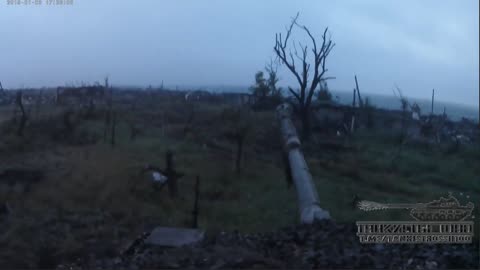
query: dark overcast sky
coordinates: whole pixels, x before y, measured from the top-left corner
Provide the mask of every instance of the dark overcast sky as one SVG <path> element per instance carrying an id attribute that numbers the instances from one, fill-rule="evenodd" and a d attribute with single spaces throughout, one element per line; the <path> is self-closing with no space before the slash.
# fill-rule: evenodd
<path id="1" fill-rule="evenodd" d="M 182 0 L 74 0 L 73 6 L 7 6 L 7 0 L 0 0 L 0 79 L 6 88 L 64 85 L 66 83 L 102 81 L 107 73 L 115 85 L 159 85 L 163 79 L 167 85 L 252 85 L 255 71 L 262 69 L 273 55 L 275 32 L 284 31 L 291 17 L 300 12 L 300 23 L 307 25 L 319 39 L 325 27 L 329 27 L 336 46 L 328 59 L 329 75 L 337 78 L 328 84 L 331 89 L 350 90 L 354 87 L 354 74 L 358 75 L 362 91 L 390 95 L 395 84 L 402 88 L 405 95 L 429 99 L 432 87 L 436 89 L 437 99 L 478 106 L 479 90 L 479 0 L 377 0 L 326 1 L 320 0 L 303 1 L 257 0 Z M 287 71 L 281 71 L 281 84 L 295 86 L 294 78 Z M 306 42 L 305 36 L 297 29 L 294 39 Z"/>

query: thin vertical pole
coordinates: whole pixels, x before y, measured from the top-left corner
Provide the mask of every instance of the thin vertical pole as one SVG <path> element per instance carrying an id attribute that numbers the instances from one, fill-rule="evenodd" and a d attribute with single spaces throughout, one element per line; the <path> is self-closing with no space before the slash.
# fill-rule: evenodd
<path id="1" fill-rule="evenodd" d="M 431 109 L 431 115 L 433 115 L 434 111 L 434 101 L 435 91 L 433 88 L 432 92 L 432 96 Z"/>

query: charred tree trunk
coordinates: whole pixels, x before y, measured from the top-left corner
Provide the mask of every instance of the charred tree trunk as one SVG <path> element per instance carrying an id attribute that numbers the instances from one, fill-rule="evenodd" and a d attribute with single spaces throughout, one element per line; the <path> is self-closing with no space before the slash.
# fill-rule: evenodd
<path id="1" fill-rule="evenodd" d="M 23 95 L 21 91 L 20 90 L 17 94 L 16 101 L 17 106 L 20 108 L 21 113 L 21 117 L 19 125 L 17 131 L 17 136 L 21 137 L 24 133 L 24 129 L 27 121 L 27 117 L 26 112 L 24 108 L 22 96 L 23 98 Z"/>
<path id="2" fill-rule="evenodd" d="M 432 93 L 431 108 L 431 114 L 433 117 L 434 111 L 434 103 L 435 91 L 433 88 Z"/>
<path id="3" fill-rule="evenodd" d="M 359 107 L 362 108 L 364 104 L 360 94 L 360 92 L 358 84 L 357 76 L 355 74 L 356 93 L 357 92 L 359 103 Z"/>
<path id="4" fill-rule="evenodd" d="M 178 191 L 177 178 L 177 174 L 174 168 L 173 154 L 174 153 L 170 150 L 166 152 L 166 168 L 165 172 L 168 179 L 168 185 L 170 196 L 173 198 L 177 197 Z"/>
<path id="5" fill-rule="evenodd" d="M 356 88 L 354 88 L 353 91 L 352 111 L 351 124 L 350 129 L 350 133 L 351 135 L 354 131 L 355 127 L 356 109 L 355 110 L 356 106 Z"/>

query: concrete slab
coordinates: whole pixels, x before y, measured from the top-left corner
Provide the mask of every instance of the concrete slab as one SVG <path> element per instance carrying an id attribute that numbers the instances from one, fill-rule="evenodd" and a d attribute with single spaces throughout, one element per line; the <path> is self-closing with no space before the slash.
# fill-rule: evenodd
<path id="1" fill-rule="evenodd" d="M 201 241 L 204 237 L 204 231 L 199 230 L 195 229 L 179 228 L 163 227 L 156 227 L 145 241 L 146 244 L 161 246 L 166 247 L 179 247 L 185 245 L 192 244 Z"/>

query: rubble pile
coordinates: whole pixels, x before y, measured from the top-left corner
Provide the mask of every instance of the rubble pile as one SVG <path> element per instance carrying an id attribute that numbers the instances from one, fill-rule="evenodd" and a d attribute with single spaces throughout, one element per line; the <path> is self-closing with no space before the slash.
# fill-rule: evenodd
<path id="1" fill-rule="evenodd" d="M 137 242 L 133 252 L 114 258 L 90 260 L 86 262 L 79 261 L 74 264 L 60 265 L 57 269 L 83 269 L 104 268 L 127 269 L 201 268 L 218 269 L 246 268 L 277 269 L 331 268 L 342 269 L 348 268 L 369 269 L 461 269 L 479 268 L 479 243 L 466 245 L 428 244 L 360 244 L 356 235 L 356 228 L 354 224 L 337 224 L 331 221 L 321 221 L 311 225 L 298 225 L 267 233 L 246 234 L 237 232 L 222 232 L 205 236 L 204 240 L 193 245 L 170 249 L 155 246 L 151 246 Z"/>

